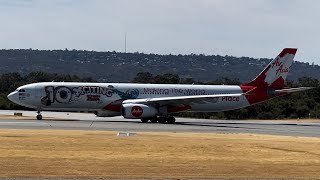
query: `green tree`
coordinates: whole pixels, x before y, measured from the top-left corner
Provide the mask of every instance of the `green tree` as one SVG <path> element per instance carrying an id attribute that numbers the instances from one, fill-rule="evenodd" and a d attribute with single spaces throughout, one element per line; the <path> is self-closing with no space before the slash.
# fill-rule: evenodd
<path id="1" fill-rule="evenodd" d="M 148 72 L 139 72 L 133 80 L 132 82 L 137 83 L 152 83 L 154 82 L 154 78 L 152 74 Z"/>

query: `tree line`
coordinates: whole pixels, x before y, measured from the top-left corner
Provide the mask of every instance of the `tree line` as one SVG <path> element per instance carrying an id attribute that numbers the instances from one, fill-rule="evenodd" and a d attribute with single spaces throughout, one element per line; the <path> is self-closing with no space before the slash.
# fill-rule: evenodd
<path id="1" fill-rule="evenodd" d="M 314 89 L 303 92 L 295 93 L 281 97 L 256 105 L 236 110 L 215 113 L 211 112 L 201 113 L 185 112 L 176 114 L 176 116 L 212 119 L 282 119 L 313 118 L 320 118 L 320 82 L 318 79 L 307 77 L 302 77 L 295 81 L 288 81 L 286 85 L 288 87 L 299 87 L 303 86 L 308 87 L 315 87 Z M 7 99 L 7 95 L 18 87 L 26 84 L 38 82 L 49 82 L 53 81 L 60 82 L 96 82 L 96 80 L 87 77 L 85 78 L 79 77 L 75 75 L 64 75 L 53 73 L 37 72 L 33 72 L 24 76 L 18 73 L 8 73 L 0 75 L 0 109 L 29 109 L 13 103 Z M 223 84 L 228 85 L 240 85 L 239 79 L 221 78 L 206 82 L 195 81 L 191 78 L 181 78 L 176 74 L 168 73 L 160 75 L 154 75 L 148 72 L 139 72 L 132 81 L 134 83 L 144 83 L 167 84 L 191 84 L 214 85 L 219 85 Z"/>
<path id="2" fill-rule="evenodd" d="M 224 55 L 185 54 L 185 55 L 180 54 L 176 55 L 170 54 L 148 54 L 136 52 L 135 53 L 107 52 L 103 52 L 80 50 L 48 50 L 26 49 L 0 49 L 0 59 L 1 63 L 0 70 L 0 74 L 11 72 L 19 72 L 25 75 L 37 71 L 44 71 L 49 73 L 68 74 L 73 74 L 84 77 L 91 77 L 100 82 L 128 82 L 140 72 L 146 70 L 154 74 L 174 73 L 180 75 L 180 77 L 191 77 L 198 81 L 209 81 L 220 77 L 239 78 L 240 82 L 248 81 L 252 79 L 263 70 L 272 59 L 263 58 L 239 57 Z M 287 79 L 296 80 L 300 77 L 305 76 L 312 77 L 320 79 L 320 66 L 313 63 L 294 61 Z M 124 74 L 121 73 L 124 69 L 131 69 Z"/>

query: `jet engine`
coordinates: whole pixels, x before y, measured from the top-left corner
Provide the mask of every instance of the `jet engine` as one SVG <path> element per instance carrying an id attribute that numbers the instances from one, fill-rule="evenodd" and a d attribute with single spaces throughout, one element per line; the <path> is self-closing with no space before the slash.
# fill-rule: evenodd
<path id="1" fill-rule="evenodd" d="M 96 111 L 95 114 L 97 117 L 110 117 L 119 116 L 122 114 L 119 112 L 112 111 L 106 110 L 99 110 L 101 111 Z"/>
<path id="2" fill-rule="evenodd" d="M 154 107 L 142 104 L 123 104 L 122 107 L 122 115 L 124 118 L 133 119 L 138 119 L 154 117 L 158 114 L 158 110 L 155 108 Z"/>

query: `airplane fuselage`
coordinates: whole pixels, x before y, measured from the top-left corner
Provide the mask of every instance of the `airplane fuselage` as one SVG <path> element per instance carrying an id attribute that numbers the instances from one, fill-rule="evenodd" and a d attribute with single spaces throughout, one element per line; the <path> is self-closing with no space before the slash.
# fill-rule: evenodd
<path id="1" fill-rule="evenodd" d="M 200 95 L 229 94 L 240 94 L 245 91 L 240 86 L 226 85 L 197 85 L 145 84 L 112 83 L 84 83 L 62 82 L 46 82 L 44 83 L 36 83 L 23 86 L 17 89 L 11 97 L 13 101 L 21 105 L 40 110 L 53 110 L 76 111 L 99 111 L 103 110 L 108 111 L 119 111 L 112 103 L 129 99 L 144 99 L 160 97 L 167 97 L 190 96 Z M 238 97 L 227 96 L 214 98 L 210 101 L 206 101 L 190 104 L 184 107 L 180 107 L 179 111 L 208 111 L 213 112 L 230 110 L 248 106 L 250 105 L 245 95 Z"/>

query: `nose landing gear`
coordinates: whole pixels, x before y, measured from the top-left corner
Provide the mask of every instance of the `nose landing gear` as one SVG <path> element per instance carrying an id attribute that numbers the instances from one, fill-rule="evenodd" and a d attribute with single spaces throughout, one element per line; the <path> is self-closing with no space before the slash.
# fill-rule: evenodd
<path id="1" fill-rule="evenodd" d="M 36 116 L 37 120 L 42 120 L 43 117 L 42 116 L 40 111 L 37 111 L 38 115 Z"/>

